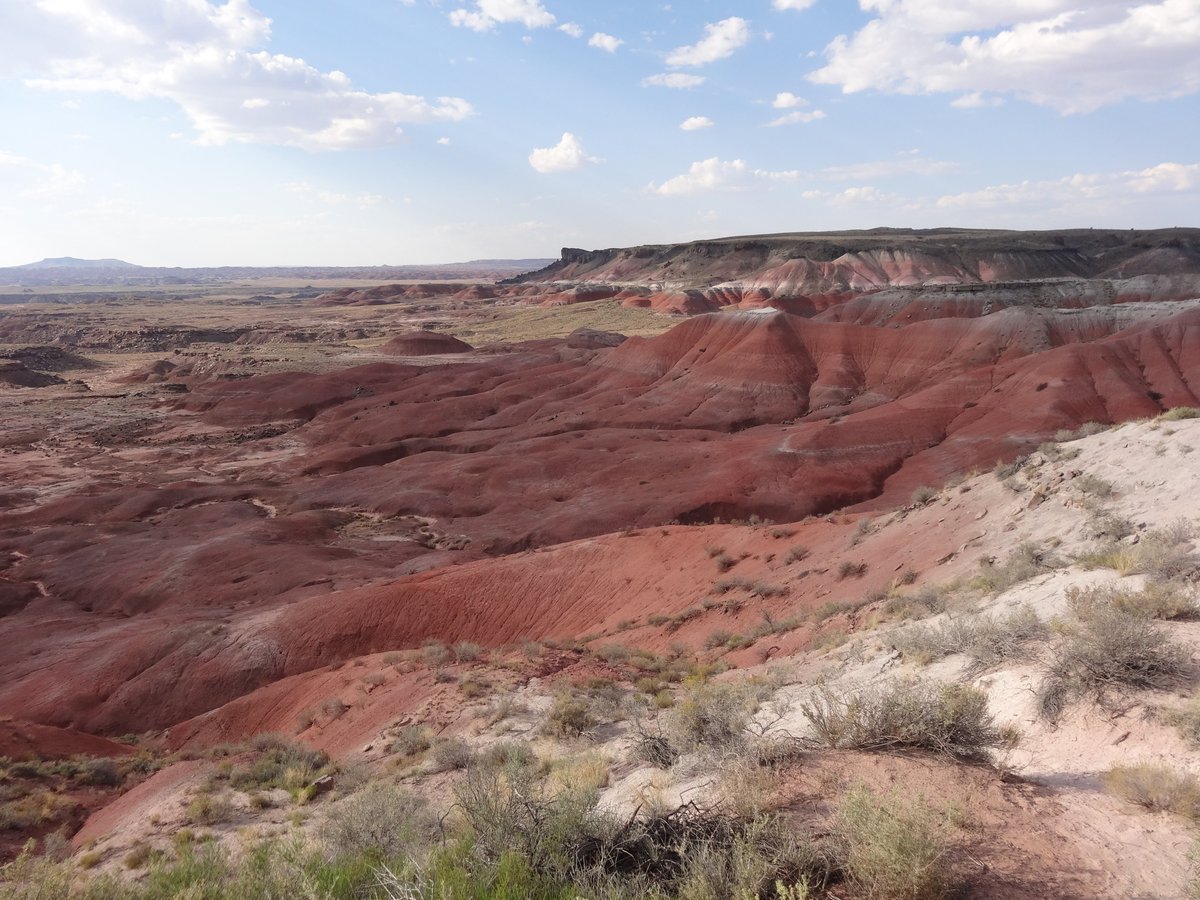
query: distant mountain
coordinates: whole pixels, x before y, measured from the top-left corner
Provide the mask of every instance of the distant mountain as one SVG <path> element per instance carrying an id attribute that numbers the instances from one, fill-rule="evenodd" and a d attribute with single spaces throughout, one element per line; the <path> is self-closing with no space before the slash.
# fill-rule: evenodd
<path id="1" fill-rule="evenodd" d="M 117 259 L 82 259 L 70 257 L 62 257 L 60 258 L 46 258 L 40 261 L 15 267 L 19 269 L 116 269 L 139 269 L 143 267 Z"/>

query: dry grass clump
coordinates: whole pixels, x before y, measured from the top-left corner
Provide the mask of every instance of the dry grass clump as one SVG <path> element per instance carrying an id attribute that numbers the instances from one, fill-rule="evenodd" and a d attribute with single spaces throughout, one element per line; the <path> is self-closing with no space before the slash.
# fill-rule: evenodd
<path id="1" fill-rule="evenodd" d="M 1082 604 L 1074 609 L 1079 624 L 1065 633 L 1056 649 L 1038 693 L 1038 701 L 1042 715 L 1052 720 L 1057 719 L 1072 696 L 1093 692 L 1101 697 L 1108 689 L 1120 687 L 1145 688 L 1161 686 L 1179 680 L 1186 673 L 1190 658 L 1189 650 L 1170 639 L 1162 626 L 1143 616 L 1130 614 L 1110 604 Z"/>
<path id="2" fill-rule="evenodd" d="M 924 750 L 964 760 L 987 760 L 993 749 L 1012 745 L 1015 738 L 1011 731 L 997 727 L 988 710 L 987 696 L 981 689 L 961 684 L 940 684 L 920 679 L 904 678 L 885 686 L 854 693 L 822 686 L 800 709 L 810 722 L 816 742 L 827 747 L 873 751 Z"/>
<path id="3" fill-rule="evenodd" d="M 994 595 L 1046 572 L 1062 566 L 1064 562 L 1057 558 L 1053 551 L 1025 541 L 1000 562 L 986 561 L 982 564 L 979 572 L 971 582 L 971 586 L 986 593 Z"/>
<path id="4" fill-rule="evenodd" d="M 464 640 L 456 643 L 453 647 L 453 653 L 456 659 L 461 662 L 470 662 L 479 660 L 486 652 L 485 648 L 475 643 Z"/>
<path id="5" fill-rule="evenodd" d="M 1149 531 L 1139 536 L 1136 543 L 1130 544 L 1114 539 L 1093 550 L 1080 555 L 1076 561 L 1086 568 L 1111 568 L 1121 575 L 1144 574 L 1153 580 L 1159 582 L 1193 577 L 1200 569 L 1200 559 L 1190 543 L 1196 534 L 1194 526 L 1185 520 L 1181 519 L 1163 528 Z"/>
<path id="6" fill-rule="evenodd" d="M 1200 418 L 1200 409 L 1193 407 L 1175 407 L 1161 414 L 1158 418 L 1159 421 L 1173 421 Z"/>
<path id="7" fill-rule="evenodd" d="M 934 900 L 948 895 L 954 879 L 948 856 L 949 828 L 944 816 L 940 817 L 921 803 L 895 789 L 884 795 L 875 794 L 863 785 L 856 785 L 839 807 L 836 829 L 836 839 L 847 875 L 859 892 L 855 895 L 871 900 Z"/>
<path id="8" fill-rule="evenodd" d="M 1110 768 L 1102 777 L 1105 788 L 1111 793 L 1154 812 L 1167 811 L 1191 819 L 1200 818 L 1200 782 L 1195 775 L 1159 764 L 1144 763 Z"/>
<path id="9" fill-rule="evenodd" d="M 332 807 L 320 831 L 321 838 L 335 855 L 361 855 L 384 860 L 402 856 L 411 857 L 426 844 L 437 825 L 436 817 L 428 810 L 424 798 L 394 785 L 382 782 L 374 782 Z"/>
<path id="10" fill-rule="evenodd" d="M 1090 474 L 1085 474 L 1077 477 L 1070 483 L 1074 488 L 1087 496 L 1103 499 L 1111 497 L 1114 492 L 1114 485 L 1106 480 Z"/>
<path id="11" fill-rule="evenodd" d="M 1001 619 L 989 615 L 951 619 L 936 627 L 923 625 L 912 626 L 896 636 L 895 645 L 905 657 L 923 665 L 949 655 L 961 653 L 971 657 L 972 667 L 981 671 L 1008 659 L 1026 657 L 1029 644 L 1044 639 L 1048 634 L 1048 628 L 1031 607 L 1022 605 Z"/>
<path id="12" fill-rule="evenodd" d="M 896 593 L 889 597 L 880 611 L 888 618 L 906 620 L 922 618 L 941 613 L 946 610 L 949 591 L 943 587 L 932 585 L 925 585 L 915 591 L 907 593 Z"/>
<path id="13" fill-rule="evenodd" d="M 932 487 L 922 486 L 914 490 L 910 498 L 911 505 L 916 506 L 923 506 L 935 499 L 938 495 L 938 491 Z"/>
<path id="14" fill-rule="evenodd" d="M 1195 589 L 1188 585 L 1173 581 L 1160 582 L 1150 581 L 1140 590 L 1114 584 L 1110 584 L 1083 589 L 1070 587 L 1067 591 L 1068 605 L 1079 618 L 1087 618 L 1095 608 L 1111 607 L 1132 616 L 1150 619 L 1169 620 L 1194 619 L 1200 616 L 1200 606 L 1197 602 Z"/>
<path id="15" fill-rule="evenodd" d="M 1195 748 L 1200 748 L 1200 694 L 1194 694 L 1181 708 L 1170 710 L 1164 710 L 1161 714 L 1163 721 L 1175 727 L 1185 739 Z"/>
<path id="16" fill-rule="evenodd" d="M 233 806 L 227 799 L 216 796 L 210 793 L 199 793 L 188 804 L 186 811 L 187 820 L 194 824 L 210 826 L 227 821 L 233 816 Z"/>
<path id="17" fill-rule="evenodd" d="M 808 548 L 802 545 L 793 545 L 784 556 L 783 563 L 789 565 L 803 560 L 808 556 L 810 552 Z"/>

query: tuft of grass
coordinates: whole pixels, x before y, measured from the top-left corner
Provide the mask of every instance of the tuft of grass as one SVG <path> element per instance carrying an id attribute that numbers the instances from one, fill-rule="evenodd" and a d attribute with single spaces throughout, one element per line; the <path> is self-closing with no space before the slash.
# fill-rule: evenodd
<path id="1" fill-rule="evenodd" d="M 1020 545 L 1002 561 L 985 561 L 981 566 L 979 572 L 971 582 L 971 586 L 988 594 L 995 595 L 1046 572 L 1062 566 L 1063 562 L 1050 551 L 1028 541 Z"/>
<path id="2" fill-rule="evenodd" d="M 1100 499 L 1106 499 L 1112 496 L 1114 492 L 1114 485 L 1109 481 L 1090 474 L 1083 474 L 1074 479 L 1071 484 L 1075 489 L 1087 496 L 1094 497 Z"/>
<path id="3" fill-rule="evenodd" d="M 382 861 L 402 857 L 414 857 L 426 847 L 437 826 L 437 818 L 427 808 L 424 798 L 394 785 L 382 782 L 374 782 L 336 804 L 329 812 L 319 833 L 327 848 L 336 856 L 362 856 Z"/>
<path id="4" fill-rule="evenodd" d="M 788 550 L 783 559 L 784 564 L 789 565 L 803 560 L 808 557 L 810 552 L 808 548 L 802 545 L 794 545 Z"/>
<path id="5" fill-rule="evenodd" d="M 233 806 L 227 799 L 217 797 L 210 793 L 200 793 L 194 797 L 187 807 L 186 814 L 188 821 L 194 824 L 210 826 L 228 821 L 233 816 Z"/>
<path id="6" fill-rule="evenodd" d="M 821 687 L 801 707 L 817 742 L 831 748 L 883 751 L 924 750 L 963 760 L 988 760 L 993 749 L 1011 746 L 1015 739 L 1011 731 L 997 727 L 988 709 L 987 696 L 981 689 L 961 684 L 940 684 L 915 678 L 903 678 L 883 687 L 856 692 Z"/>
<path id="7" fill-rule="evenodd" d="M 1161 414 L 1158 418 L 1161 421 L 1173 421 L 1200 418 L 1200 408 L 1182 406 L 1184 407 L 1175 407 Z"/>
<path id="8" fill-rule="evenodd" d="M 1154 812 L 1166 811 L 1194 820 L 1200 818 L 1200 780 L 1195 775 L 1159 764 L 1144 763 L 1140 764 L 1115 766 L 1104 773 L 1101 780 L 1108 791 L 1128 801 Z"/>
<path id="9" fill-rule="evenodd" d="M 859 578 L 864 577 L 868 569 L 868 564 L 864 562 L 854 562 L 846 560 L 842 562 L 838 568 L 838 580 L 844 580 L 851 578 Z"/>
<path id="10" fill-rule="evenodd" d="M 1161 582 L 1149 581 L 1139 590 L 1117 584 L 1110 584 L 1083 589 L 1073 587 L 1067 590 L 1068 605 L 1079 618 L 1088 618 L 1096 607 L 1110 607 L 1129 615 L 1148 619 L 1169 620 L 1192 619 L 1200 617 L 1200 606 L 1197 602 L 1195 589 L 1180 582 L 1172 581 Z"/>
<path id="11" fill-rule="evenodd" d="M 919 507 L 928 504 L 938 496 L 938 491 L 932 487 L 922 486 L 915 489 L 910 498 L 910 504 Z"/>

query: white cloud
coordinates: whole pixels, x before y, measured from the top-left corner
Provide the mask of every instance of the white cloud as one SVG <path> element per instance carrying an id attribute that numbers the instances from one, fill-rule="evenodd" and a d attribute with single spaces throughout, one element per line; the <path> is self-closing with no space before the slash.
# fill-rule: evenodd
<path id="1" fill-rule="evenodd" d="M 558 26 L 558 30 L 573 38 L 581 38 L 583 34 L 583 29 L 576 23 L 572 22 L 568 22 Z"/>
<path id="2" fill-rule="evenodd" d="M 573 133 L 565 132 L 556 147 L 534 149 L 529 156 L 529 163 L 536 171 L 545 174 L 576 170 L 589 163 L 601 162 L 598 158 L 588 156 L 580 140 Z"/>
<path id="3" fill-rule="evenodd" d="M 693 66 L 702 66 L 729 56 L 749 42 L 750 34 L 747 20 L 739 17 L 732 17 L 705 26 L 705 36 L 695 44 L 676 48 L 667 57 L 667 64 L 672 67 Z"/>
<path id="4" fill-rule="evenodd" d="M 451 138 L 443 136 L 437 139 L 436 143 L 443 146 L 449 146 L 451 143 Z"/>
<path id="5" fill-rule="evenodd" d="M 676 89 L 690 89 L 704 84 L 706 80 L 705 76 L 681 73 L 660 73 L 645 78 L 641 81 L 642 86 L 658 86 Z"/>
<path id="6" fill-rule="evenodd" d="M 773 0 L 773 8 L 780 11 L 787 10 L 804 10 L 809 8 L 814 5 L 815 0 Z"/>
<path id="7" fill-rule="evenodd" d="M 461 9 L 450 12 L 450 20 L 453 25 L 481 32 L 491 31 L 498 24 L 506 24 L 515 23 L 524 25 L 528 29 L 549 27 L 555 24 L 556 18 L 537 0 L 475 0 L 475 10 Z"/>
<path id="8" fill-rule="evenodd" d="M 809 105 L 809 101 L 790 92 L 778 92 L 772 102 L 772 106 L 777 109 L 792 109 Z"/>
<path id="9" fill-rule="evenodd" d="M 311 200 L 316 200 L 330 206 L 339 206 L 351 203 L 361 209 L 379 205 L 385 199 L 382 195 L 363 192 L 356 195 L 349 195 L 341 192 L 318 188 L 306 182 L 288 182 L 281 185 L 286 192 L 300 195 Z"/>
<path id="10" fill-rule="evenodd" d="M 84 176 L 77 170 L 55 163 L 44 163 L 0 150 L 0 194 L 33 199 L 46 199 L 72 194 L 85 183 Z"/>
<path id="11" fill-rule="evenodd" d="M 685 131 L 693 131 L 705 129 L 713 127 L 715 124 L 713 120 L 706 116 L 692 116 L 683 121 L 679 127 Z"/>
<path id="12" fill-rule="evenodd" d="M 978 190 L 943 196 L 936 202 L 940 209 L 992 209 L 1002 207 L 1023 207 L 1029 209 L 1088 206 L 1123 201 L 1133 196 L 1143 196 L 1200 193 L 1200 164 L 1162 163 L 1149 168 L 1108 173 L 1076 174 L 1056 180 L 1028 181 L 991 186 Z"/>
<path id="13" fill-rule="evenodd" d="M 768 127 L 776 127 L 793 124 L 806 124 L 826 118 L 826 114 L 820 109 L 809 110 L 797 110 L 776 118 L 767 123 Z"/>
<path id="14" fill-rule="evenodd" d="M 597 32 L 591 36 L 588 42 L 588 46 L 600 49 L 610 53 L 615 53 L 618 48 L 625 42 L 614 36 L 601 32 Z"/>
<path id="15" fill-rule="evenodd" d="M 808 76 L 815 82 L 840 86 L 847 93 L 870 90 L 909 94 L 958 93 L 958 106 L 982 105 L 989 95 L 1010 95 L 1066 113 L 1085 112 L 1126 99 L 1155 100 L 1200 92 L 1200 4 L 1195 0 L 1161 0 L 1132 3 L 1127 0 L 1024 0 L 1003 4 L 978 0 L 860 0 L 861 7 L 875 16 L 853 36 L 840 35 L 826 47 L 827 64 Z"/>
<path id="16" fill-rule="evenodd" d="M 717 156 L 702 161 L 694 162 L 685 173 L 670 179 L 657 186 L 652 184 L 649 188 L 652 192 L 664 197 L 679 196 L 708 192 L 740 189 L 747 173 L 747 166 L 743 160 L 722 161 Z"/>
<path id="17" fill-rule="evenodd" d="M 270 21 L 244 0 L 231 0 L 219 6 L 208 0 L 180 0 L 151 4 L 112 0 L 46 0 L 17 17 L 27 31 L 15 37 L 10 29 L 0 40 L 0 53 L 10 66 L 33 75 L 26 83 L 41 89 L 80 92 L 112 92 L 134 99 L 164 99 L 176 103 L 189 117 L 203 145 L 233 141 L 290 145 L 315 150 L 379 145 L 395 140 L 404 124 L 460 120 L 474 113 L 470 102 L 456 97 L 431 99 L 397 92 L 372 93 L 355 88 L 348 76 L 338 71 L 321 71 L 301 59 L 260 49 L 270 37 Z M 55 40 L 37 47 L 37 57 L 4 55 L 9 43 L 35 44 L 49 33 Z"/>

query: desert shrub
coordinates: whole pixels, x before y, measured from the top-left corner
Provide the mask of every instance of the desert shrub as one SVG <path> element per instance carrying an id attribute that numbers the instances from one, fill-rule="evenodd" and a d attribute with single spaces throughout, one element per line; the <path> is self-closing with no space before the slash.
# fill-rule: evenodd
<path id="1" fill-rule="evenodd" d="M 688 685 L 666 717 L 666 735 L 672 745 L 682 750 L 713 749 L 726 748 L 738 741 L 762 699 L 759 687 L 747 684 L 720 684 L 702 682 Z"/>
<path id="2" fill-rule="evenodd" d="M 843 561 L 838 568 L 838 580 L 844 580 L 851 578 L 862 578 L 866 573 L 868 568 L 868 564 L 864 562 Z"/>
<path id="3" fill-rule="evenodd" d="M 320 832 L 323 841 L 336 856 L 362 855 L 383 859 L 414 856 L 425 845 L 436 826 L 436 817 L 428 810 L 422 797 L 391 784 L 376 782 L 334 805 L 330 810 Z"/>
<path id="4" fill-rule="evenodd" d="M 428 751 L 432 745 L 427 728 L 413 724 L 401 727 L 389 747 L 389 752 L 398 754 L 404 757 L 412 757 Z"/>
<path id="5" fill-rule="evenodd" d="M 1131 615 L 1111 605 L 1096 604 L 1074 610 L 1080 618 L 1078 626 L 1063 634 L 1037 693 L 1041 712 L 1046 718 L 1057 719 L 1071 696 L 1092 691 L 1101 696 L 1107 689 L 1117 687 L 1148 688 L 1176 681 L 1186 672 L 1190 654 L 1185 648 L 1169 639 L 1162 626 L 1144 617 Z"/>
<path id="6" fill-rule="evenodd" d="M 1152 811 L 1167 811 L 1192 819 L 1200 818 L 1200 782 L 1195 775 L 1159 764 L 1144 763 L 1110 768 L 1102 777 L 1103 784 L 1109 792 Z"/>
<path id="7" fill-rule="evenodd" d="M 1106 480 L 1090 474 L 1084 474 L 1073 480 L 1071 484 L 1075 489 L 1088 496 L 1104 499 L 1112 496 L 1114 489 L 1113 484 Z"/>
<path id="8" fill-rule="evenodd" d="M 1173 421 L 1200 418 L 1200 409 L 1193 407 L 1175 407 L 1161 414 L 1158 418 L 1163 421 Z"/>
<path id="9" fill-rule="evenodd" d="M 91 758 L 83 761 L 79 777 L 82 783 L 99 786 L 116 786 L 122 783 L 123 779 L 117 764 L 114 760 L 107 758 Z"/>
<path id="10" fill-rule="evenodd" d="M 1069 588 L 1067 592 L 1068 604 L 1078 616 L 1086 618 L 1095 607 L 1111 607 L 1130 615 L 1144 618 L 1165 620 L 1192 619 L 1200 616 L 1200 610 L 1194 589 L 1177 582 L 1158 582 L 1150 581 L 1140 590 L 1113 584 L 1092 587 L 1087 589 Z"/>
<path id="11" fill-rule="evenodd" d="M 1002 562 L 986 561 L 982 564 L 978 573 L 971 583 L 973 587 L 990 594 L 998 594 L 1016 585 L 1046 572 L 1062 566 L 1063 562 L 1055 556 L 1051 550 L 1045 549 L 1029 542 L 1025 542 L 1012 551 Z"/>
<path id="12" fill-rule="evenodd" d="M 889 598 L 882 608 L 883 614 L 891 618 L 914 619 L 933 615 L 946 611 L 946 590 L 932 585 L 926 585 L 913 592 L 895 595 Z"/>
<path id="13" fill-rule="evenodd" d="M 784 539 L 792 537 L 795 533 L 795 529 L 787 527 L 774 527 L 767 533 L 774 539 Z"/>
<path id="14" fill-rule="evenodd" d="M 151 859 L 155 854 L 155 850 L 149 844 L 139 843 L 132 847 L 123 859 L 123 865 L 128 869 L 135 870 L 143 868 Z"/>
<path id="15" fill-rule="evenodd" d="M 705 640 L 704 645 L 705 649 L 714 649 L 725 646 L 731 638 L 730 632 L 718 629 L 710 633 Z"/>
<path id="16" fill-rule="evenodd" d="M 679 759 L 680 753 L 664 732 L 640 721 L 634 725 L 631 737 L 630 754 L 633 759 L 663 769 L 670 768 Z"/>
<path id="17" fill-rule="evenodd" d="M 476 756 L 474 749 L 463 739 L 456 737 L 440 738 L 433 742 L 431 749 L 432 762 L 434 771 L 439 772 L 451 771 L 468 768 L 474 761 Z"/>
<path id="18" fill-rule="evenodd" d="M 264 790 L 281 788 L 296 796 L 318 778 L 331 771 L 329 759 L 325 753 L 294 744 L 273 735 L 261 735 L 256 740 L 255 748 L 258 753 L 252 762 L 233 768 L 229 776 L 230 786 L 241 791 Z"/>
<path id="19" fill-rule="evenodd" d="M 995 665 L 1004 660 L 1024 657 L 1029 643 L 1045 638 L 1049 630 L 1031 607 L 1021 606 L 1002 618 L 990 616 L 962 617 L 947 621 L 937 627 L 920 625 L 909 628 L 896 636 L 895 644 L 904 656 L 922 664 L 950 655 L 960 653 L 968 655 L 972 661 L 972 666 L 981 670 Z"/>
<path id="20" fill-rule="evenodd" d="M 1004 481 L 1011 479 L 1024 468 L 1029 461 L 1028 456 L 1022 456 L 1008 463 L 998 462 L 994 468 L 993 473 L 999 480 Z"/>
<path id="21" fill-rule="evenodd" d="M 322 702 L 321 707 L 321 711 L 332 720 L 336 720 L 346 713 L 350 707 L 338 697 L 331 697 Z"/>
<path id="22" fill-rule="evenodd" d="M 755 582 L 750 589 L 750 595 L 763 599 L 786 595 L 789 591 L 784 587 L 763 582 Z"/>
<path id="23" fill-rule="evenodd" d="M 453 647 L 453 652 L 456 659 L 461 662 L 471 662 L 480 659 L 486 652 L 483 647 L 475 643 L 463 640 L 456 643 Z"/>
<path id="24" fill-rule="evenodd" d="M 577 690 L 562 690 L 557 693 L 547 715 L 542 728 L 545 733 L 560 738 L 569 738 L 578 737 L 601 723 L 591 699 Z"/>
<path id="25" fill-rule="evenodd" d="M 1192 548 L 1191 541 L 1195 534 L 1194 527 L 1183 519 L 1163 528 L 1146 533 L 1136 545 L 1137 557 L 1136 571 L 1156 581 L 1162 581 L 1192 576 L 1200 567 L 1200 558 Z"/>
<path id="26" fill-rule="evenodd" d="M 449 648 L 442 642 L 435 639 L 426 639 L 421 646 L 421 654 L 425 664 L 431 667 L 443 666 L 450 661 L 451 655 Z"/>
<path id="27" fill-rule="evenodd" d="M 952 884 L 953 875 L 948 856 L 949 835 L 946 822 L 919 802 L 905 796 L 896 789 L 885 795 L 878 795 L 858 784 L 849 792 L 839 809 L 836 828 L 846 872 L 859 891 L 857 895 L 870 900 L 929 900 L 946 896 Z"/>
<path id="28" fill-rule="evenodd" d="M 361 678 L 361 683 L 370 688 L 376 688 L 381 686 L 386 683 L 386 675 L 381 672 L 371 672 Z"/>
<path id="29" fill-rule="evenodd" d="M 910 498 L 911 505 L 918 506 L 923 506 L 927 504 L 937 497 L 938 493 L 934 488 L 926 486 L 921 486 L 914 490 Z"/>
<path id="30" fill-rule="evenodd" d="M 809 554 L 809 549 L 802 545 L 793 545 L 787 552 L 784 557 L 783 562 L 788 565 L 804 560 Z"/>
<path id="31" fill-rule="evenodd" d="M 736 565 L 737 561 L 723 552 L 714 557 L 718 570 L 723 573 L 727 571 Z"/>
<path id="32" fill-rule="evenodd" d="M 233 813 L 233 806 L 228 800 L 209 793 L 199 793 L 188 804 L 186 812 L 187 820 L 194 824 L 211 826 L 229 820 Z"/>
<path id="33" fill-rule="evenodd" d="M 858 521 L 855 529 L 851 536 L 849 543 L 850 548 L 856 546 L 861 542 L 863 538 L 872 533 L 874 526 L 873 520 L 867 518 L 863 518 Z"/>
<path id="34" fill-rule="evenodd" d="M 1200 748 L 1200 694 L 1194 694 L 1180 709 L 1166 710 L 1161 713 L 1163 720 L 1176 728 L 1185 739 L 1195 748 Z"/>
<path id="35" fill-rule="evenodd" d="M 477 699 L 486 695 L 492 686 L 488 681 L 474 676 L 469 675 L 460 680 L 459 688 L 463 697 L 467 699 Z"/>
<path id="36" fill-rule="evenodd" d="M 986 760 L 992 749 L 1010 745 L 1014 741 L 1011 732 L 996 726 L 988 710 L 986 693 L 976 687 L 959 684 L 942 684 L 906 677 L 886 686 L 854 693 L 822 687 L 800 707 L 810 724 L 816 741 L 825 746 L 873 751 L 896 750 L 926 750 L 959 759 Z"/>

